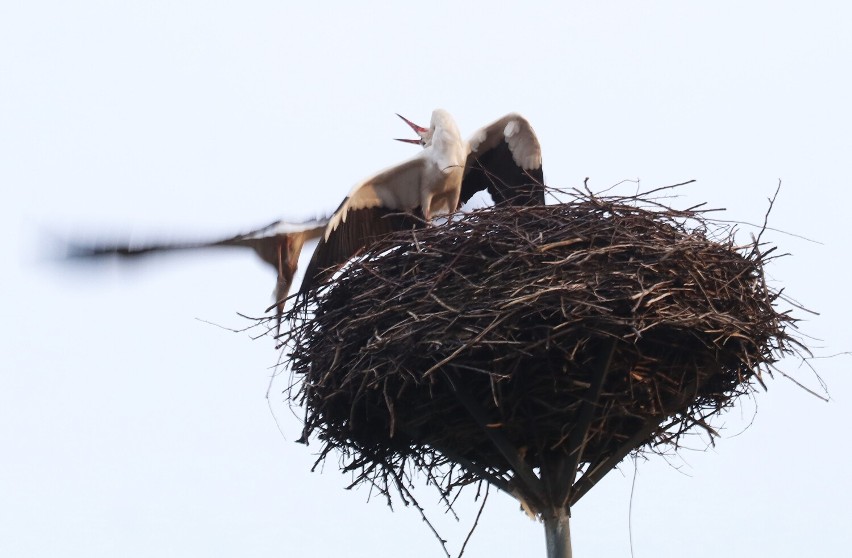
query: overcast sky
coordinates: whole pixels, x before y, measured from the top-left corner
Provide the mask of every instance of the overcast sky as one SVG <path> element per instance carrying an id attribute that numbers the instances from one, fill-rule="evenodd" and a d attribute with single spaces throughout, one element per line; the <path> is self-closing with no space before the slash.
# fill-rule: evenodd
<path id="1" fill-rule="evenodd" d="M 281 218 L 302 219 L 332 210 L 357 180 L 413 154 L 415 147 L 390 141 L 409 132 L 393 112 L 425 124 L 436 106 L 453 112 L 464 135 L 512 110 L 529 118 L 541 139 L 546 180 L 556 187 L 578 187 L 586 176 L 597 190 L 630 178 L 646 189 L 696 178 L 673 204 L 725 207 L 725 218 L 760 223 L 779 179 L 784 182 L 769 225 L 819 242 L 775 232 L 765 235 L 791 256 L 772 262 L 770 280 L 820 316 L 798 312 L 801 333 L 820 356 L 850 351 L 849 220 L 852 147 L 852 8 L 842 2 L 678 2 L 516 3 L 504 7 L 494 2 L 358 3 L 322 10 L 319 3 L 174 1 L 116 2 L 1 2 L 0 6 L 0 239 L 3 324 L 0 339 L 0 555 L 12 557 L 441 556 L 441 549 L 416 512 L 398 505 L 393 514 L 365 489 L 344 491 L 349 481 L 330 459 L 320 474 L 309 472 L 318 445 L 298 445 L 299 421 L 283 402 L 281 379 L 266 394 L 278 356 L 271 341 L 225 330 L 249 325 L 237 312 L 258 316 L 269 303 L 275 276 L 248 252 L 148 259 L 140 265 L 61 266 L 45 260 L 51 233 L 144 238 L 233 234 Z M 829 386 L 832 402 L 822 402 L 778 375 L 768 390 L 717 420 L 722 435 L 713 449 L 639 462 L 632 499 L 632 538 L 635 557 L 846 556 L 852 515 L 847 424 L 852 420 L 849 356 L 812 362 Z M 572 525 L 575 556 L 630 556 L 632 461 L 627 461 L 574 507 Z M 505 495 L 494 493 L 465 556 L 544 556 L 544 532 Z M 476 514 L 476 503 L 462 503 L 459 524 L 444 516 L 432 491 L 418 493 L 455 554 Z M 797 360 L 785 360 L 779 368 L 809 386 L 819 388 L 815 375 Z"/>

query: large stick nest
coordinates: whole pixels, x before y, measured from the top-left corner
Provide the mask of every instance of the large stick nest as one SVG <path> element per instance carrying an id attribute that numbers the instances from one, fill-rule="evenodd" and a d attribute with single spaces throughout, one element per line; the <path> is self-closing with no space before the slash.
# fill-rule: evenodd
<path id="1" fill-rule="evenodd" d="M 356 471 L 356 480 L 377 483 L 384 490 L 401 481 L 408 466 L 425 470 L 445 492 L 480 479 L 513 493 L 522 469 L 544 473 L 561 459 L 578 468 L 587 472 L 587 486 L 560 504 L 571 504 L 630 450 L 675 443 L 694 426 L 712 432 L 707 420 L 752 386 L 775 361 L 798 346 L 788 333 L 795 320 L 775 307 L 779 294 L 766 287 L 763 268 L 768 253 L 757 240 L 737 247 L 733 231 L 709 220 L 701 211 L 677 211 L 643 198 L 618 198 L 576 194 L 570 204 L 478 210 L 442 224 L 392 235 L 366 251 L 325 286 L 298 299 L 289 316 L 291 329 L 286 340 L 293 373 L 302 379 L 296 400 L 306 405 L 305 435 L 317 434 L 323 443 L 322 458 L 335 448 L 343 451 L 346 469 Z"/>

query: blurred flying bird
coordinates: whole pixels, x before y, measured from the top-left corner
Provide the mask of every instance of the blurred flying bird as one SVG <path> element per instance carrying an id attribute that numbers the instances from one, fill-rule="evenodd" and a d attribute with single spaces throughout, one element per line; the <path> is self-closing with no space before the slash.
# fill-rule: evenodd
<path id="1" fill-rule="evenodd" d="M 287 222 L 279 220 L 259 229 L 219 240 L 195 242 L 189 241 L 180 241 L 145 244 L 135 246 L 128 243 L 97 243 L 87 244 L 79 242 L 72 242 L 67 245 L 66 256 L 73 258 L 98 258 L 111 256 L 134 257 L 164 252 L 233 247 L 252 249 L 265 262 L 272 266 L 277 272 L 277 280 L 274 293 L 277 323 L 279 329 L 284 302 L 292 285 L 302 247 L 306 241 L 318 238 L 322 235 L 328 222 L 327 217 L 298 223 Z"/>

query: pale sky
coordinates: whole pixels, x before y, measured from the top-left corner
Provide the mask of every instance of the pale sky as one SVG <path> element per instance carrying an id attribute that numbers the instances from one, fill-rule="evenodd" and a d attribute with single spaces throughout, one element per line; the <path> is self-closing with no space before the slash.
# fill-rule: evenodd
<path id="1" fill-rule="evenodd" d="M 299 420 L 283 401 L 286 371 L 265 397 L 278 355 L 269 339 L 253 340 L 207 323 L 239 329 L 249 324 L 236 313 L 259 315 L 269 303 L 275 276 L 248 252 L 158 258 L 135 265 L 63 266 L 47 261 L 50 233 L 163 238 L 237 233 L 282 217 L 300 220 L 333 210 L 357 180 L 413 154 L 414 147 L 391 141 L 408 133 L 395 111 L 423 124 L 436 106 L 452 112 L 464 135 L 512 110 L 526 115 L 540 136 L 547 183 L 568 189 L 588 178 L 597 190 L 630 178 L 646 189 L 696 178 L 673 203 L 685 207 L 701 202 L 727 209 L 724 218 L 759 223 L 780 178 L 784 182 L 769 225 L 819 242 L 770 231 L 765 237 L 791 256 L 772 262 L 769 280 L 820 316 L 799 313 L 801 333 L 820 357 L 851 350 L 848 280 L 852 87 L 852 7 L 842 2 L 528 2 L 502 6 L 494 2 L 358 3 L 332 8 L 286 2 L 80 2 L 0 2 L 0 213 L 4 324 L 0 341 L 0 557 L 442 556 L 440 547 L 415 511 L 398 504 L 393 513 L 366 489 L 344 490 L 349 481 L 330 459 L 321 472 L 309 472 L 318 444 L 299 446 Z M 850 356 L 812 361 L 829 386 L 832 402 L 821 402 L 778 375 L 764 392 L 715 421 L 723 436 L 706 452 L 699 441 L 676 458 L 640 460 L 632 498 L 632 538 L 635 557 L 845 556 L 852 541 L 847 423 L 852 422 Z M 574 556 L 630 556 L 632 461 L 627 461 L 573 508 Z M 543 528 L 525 517 L 512 499 L 494 491 L 465 557 L 544 556 Z M 459 505 L 460 523 L 445 516 L 434 493 L 424 486 L 420 499 L 456 554 L 475 515 L 476 503 Z M 793 358 L 779 367 L 809 387 L 819 387 L 811 371 Z"/>

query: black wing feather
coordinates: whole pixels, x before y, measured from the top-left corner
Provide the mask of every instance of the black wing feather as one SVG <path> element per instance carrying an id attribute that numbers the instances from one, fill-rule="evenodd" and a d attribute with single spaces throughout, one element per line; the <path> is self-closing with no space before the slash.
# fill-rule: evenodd
<path id="1" fill-rule="evenodd" d="M 413 214 L 380 207 L 365 208 L 348 210 L 346 220 L 330 233 L 327 239 L 321 239 L 306 269 L 300 290 L 301 293 L 307 292 L 326 281 L 340 266 L 362 250 L 376 242 L 380 238 L 392 232 L 425 226 L 423 220 L 414 216 L 419 213 L 416 207 Z"/>
<path id="2" fill-rule="evenodd" d="M 526 171 L 514 162 L 508 143 L 504 140 L 499 142 L 495 147 L 482 153 L 472 153 L 468 156 L 466 173 L 461 188 L 460 205 L 466 203 L 477 192 L 487 189 L 496 205 L 545 205 L 545 192 L 542 166 Z"/>

